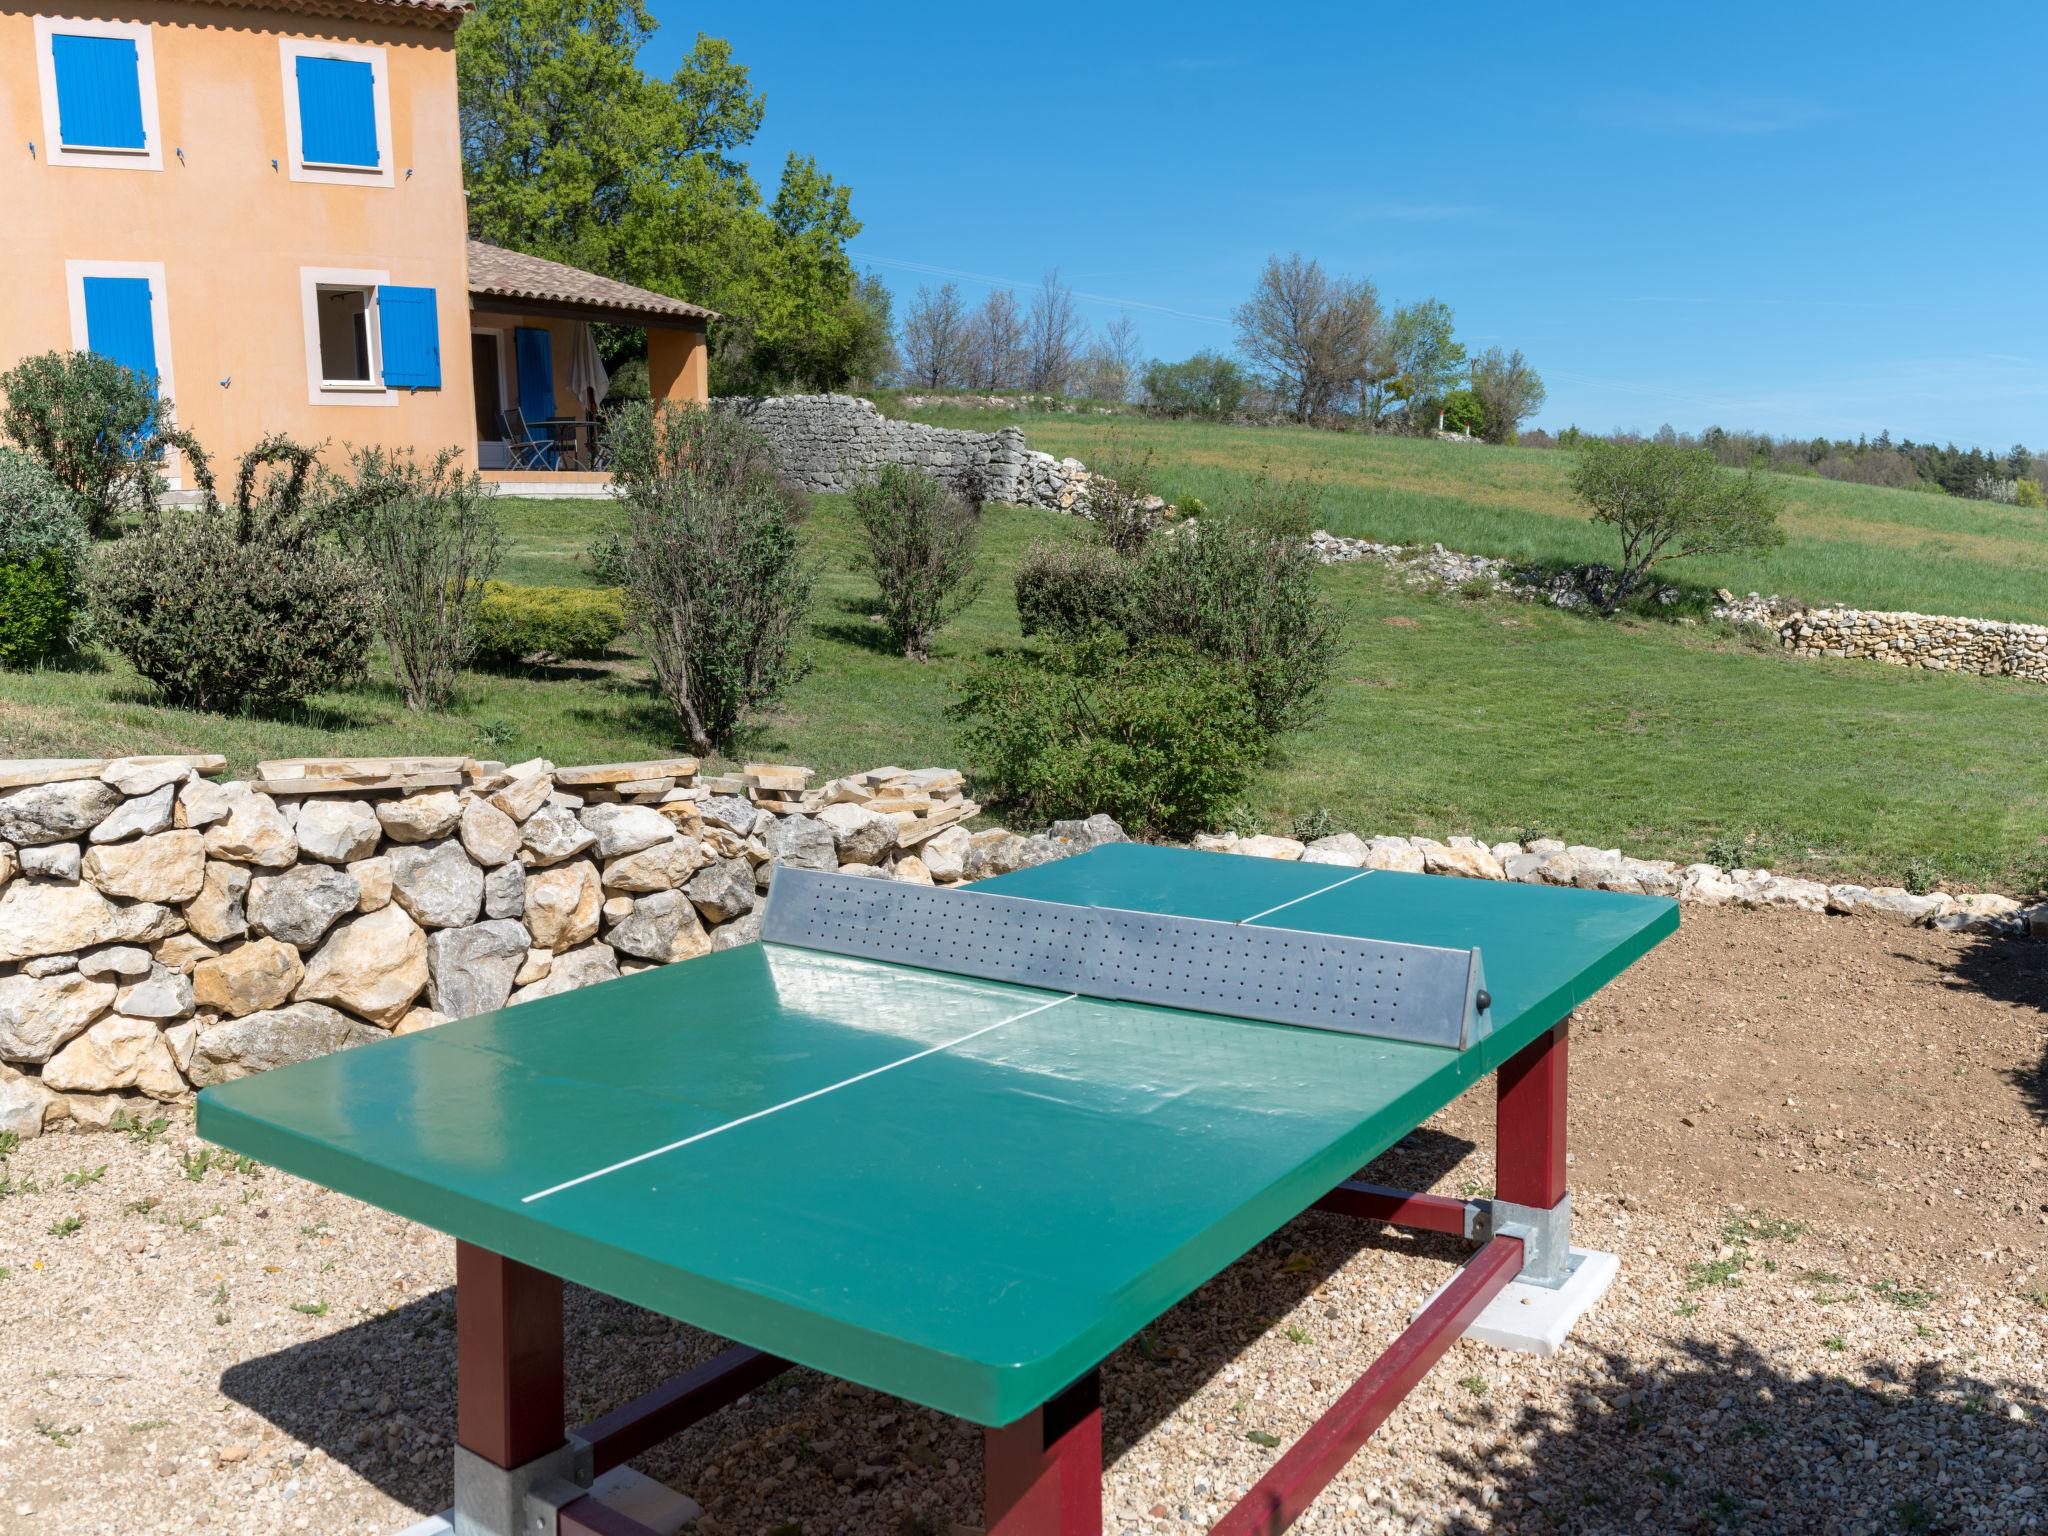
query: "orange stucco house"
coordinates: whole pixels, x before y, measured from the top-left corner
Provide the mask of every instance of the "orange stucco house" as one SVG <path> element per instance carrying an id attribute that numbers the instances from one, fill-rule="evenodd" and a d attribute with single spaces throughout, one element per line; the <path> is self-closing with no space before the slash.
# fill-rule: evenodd
<path id="1" fill-rule="evenodd" d="M 493 479 L 534 494 L 597 494 L 604 484 L 601 446 L 588 424 L 606 385 L 587 328 L 594 321 L 644 328 L 654 395 L 701 402 L 707 395 L 706 309 L 577 269 L 469 240 L 462 182 L 454 38 L 470 0 L 93 0 L 48 11 L 0 0 L 0 368 L 47 349 L 98 350 L 150 375 L 216 461 L 228 461 L 273 430 L 315 443 L 461 449 Z"/>

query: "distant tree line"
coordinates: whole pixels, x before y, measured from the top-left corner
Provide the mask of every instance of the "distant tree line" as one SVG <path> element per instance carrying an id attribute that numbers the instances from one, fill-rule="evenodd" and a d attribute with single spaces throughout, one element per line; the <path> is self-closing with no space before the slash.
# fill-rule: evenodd
<path id="1" fill-rule="evenodd" d="M 1435 297 L 1389 307 L 1369 279 L 1332 275 L 1316 260 L 1295 253 L 1269 258 L 1250 297 L 1235 312 L 1236 354 L 1207 349 L 1179 362 L 1143 359 L 1137 326 L 1126 313 L 1092 333 L 1055 268 L 1024 301 L 1011 288 L 996 289 L 970 309 L 955 283 L 921 287 L 905 309 L 897 340 L 900 383 L 915 390 L 1047 393 L 1142 407 L 1159 415 L 1221 419 L 1252 416 L 1374 431 L 1428 431 L 1442 424 L 1499 442 L 1510 442 L 1547 396 L 1542 380 L 1521 351 L 1491 347 L 1473 356 L 1456 337 L 1453 310 Z"/>
<path id="2" fill-rule="evenodd" d="M 2003 455 L 1980 449 L 1893 439 L 1887 430 L 1874 438 L 1780 437 L 1713 426 L 1698 434 L 1681 433 L 1667 423 L 1649 435 L 1618 428 L 1606 434 L 1586 433 L 1574 425 L 1557 434 L 1532 432 L 1521 439 L 1526 446 L 1572 448 L 1590 439 L 1623 445 L 1649 441 L 1682 448 L 1707 450 L 1722 466 L 1761 469 L 1883 487 L 1944 492 L 1953 496 L 2031 507 L 2043 506 L 2043 489 L 2036 458 L 2024 444 L 2016 444 Z"/>

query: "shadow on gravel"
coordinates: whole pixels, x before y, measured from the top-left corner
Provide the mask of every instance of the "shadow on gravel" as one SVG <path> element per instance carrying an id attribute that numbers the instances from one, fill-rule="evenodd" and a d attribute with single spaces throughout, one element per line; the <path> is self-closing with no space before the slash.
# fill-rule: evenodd
<path id="1" fill-rule="evenodd" d="M 230 1367 L 221 1378 L 223 1393 L 304 1445 L 315 1447 L 387 1496 L 424 1515 L 446 1508 L 452 1493 L 451 1452 L 456 1430 L 455 1291 L 446 1288 L 344 1329 Z M 1107 1454 L 1112 1458 L 1142 1437 L 1366 1246 L 1388 1247 L 1436 1262 L 1445 1278 L 1471 1251 L 1463 1241 L 1312 1213 L 1296 1221 L 1196 1292 L 1105 1363 Z M 583 1423 L 717 1354 L 727 1342 L 645 1310 L 571 1285 L 564 1296 L 568 1423 Z M 1476 1149 L 1470 1141 L 1428 1128 L 1415 1132 L 1363 1171 L 1370 1181 L 1427 1191 Z M 694 1489 L 709 1462 L 730 1453 L 741 1428 L 728 1408 L 664 1447 L 651 1471 Z M 755 1394 L 754 1425 L 804 1413 L 846 1389 L 800 1369 Z M 978 1435 L 959 1422 L 906 1405 L 902 1410 L 925 1424 L 930 1444 L 964 1460 L 979 1455 Z"/>
<path id="2" fill-rule="evenodd" d="M 1746 1343 L 1727 1345 L 1695 1339 L 1675 1342 L 1680 1355 L 1645 1366 L 1621 1352 L 1597 1351 L 1612 1386 L 1564 1408 L 1495 1414 L 1481 1402 L 1463 1416 L 1480 1432 L 1443 1459 L 1475 1503 L 1490 1486 L 1503 1488 L 1484 1522 L 1462 1515 L 1439 1528 L 1447 1536 L 1492 1536 L 1500 1531 L 1591 1533 L 1664 1531 L 1810 1533 L 1814 1536 L 2004 1532 L 2028 1529 L 2040 1513 L 2038 1460 L 2048 1398 L 2040 1381 L 1987 1381 L 1931 1363 L 1907 1377 L 1879 1367 L 1848 1366 L 1833 1375 L 1784 1372 Z"/>
<path id="3" fill-rule="evenodd" d="M 2036 1061 L 2013 1068 L 2008 1074 L 2037 1118 L 2048 1124 L 2048 944 L 2036 939 L 1986 936 L 1975 939 L 1947 968 L 1948 986 L 1970 990 L 1995 1000 L 2036 1010 L 2044 1029 Z"/>
<path id="4" fill-rule="evenodd" d="M 452 1447 L 456 1430 L 455 1290 L 450 1286 L 351 1327 L 234 1365 L 221 1378 L 221 1392 L 293 1438 L 320 1450 L 387 1496 L 424 1515 L 446 1509 L 452 1495 Z M 564 1307 L 568 1423 L 581 1424 L 724 1349 L 726 1342 L 614 1299 L 569 1286 Z"/>

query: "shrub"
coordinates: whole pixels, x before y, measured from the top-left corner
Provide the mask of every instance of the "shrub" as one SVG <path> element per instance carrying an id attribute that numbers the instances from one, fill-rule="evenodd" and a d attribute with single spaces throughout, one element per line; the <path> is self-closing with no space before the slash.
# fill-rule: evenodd
<path id="1" fill-rule="evenodd" d="M 1158 498 L 1153 494 L 1153 456 L 1151 448 L 1139 449 L 1114 430 L 1105 442 L 1087 478 L 1080 508 L 1092 522 L 1097 536 L 1115 552 L 1126 557 L 1137 554 L 1147 542 L 1156 523 Z"/>
<path id="2" fill-rule="evenodd" d="M 910 660 L 926 661 L 937 629 L 971 603 L 983 585 L 973 569 L 980 524 L 979 511 L 930 474 L 903 464 L 889 463 L 850 490 L 850 502 L 864 542 L 852 561 L 855 569 L 874 577 L 880 590 L 879 610 L 891 641 Z"/>
<path id="3" fill-rule="evenodd" d="M 124 514 L 152 508 L 163 487 L 159 466 L 163 438 L 171 413 L 170 402 L 158 400 L 154 383 L 97 353 L 53 351 L 24 359 L 0 376 L 5 405 L 0 411 L 0 431 L 40 462 L 77 500 L 91 534 L 110 531 Z"/>
<path id="4" fill-rule="evenodd" d="M 1237 672 L 1255 700 L 1262 730 L 1272 735 L 1310 723 L 1325 692 L 1334 664 L 1342 624 L 1317 582 L 1317 563 L 1305 544 L 1231 518 L 1210 517 L 1154 542 L 1134 567 L 1127 628 L 1133 639 L 1174 640 Z"/>
<path id="5" fill-rule="evenodd" d="M 1289 476 L 1276 474 L 1269 464 L 1263 464 L 1246 485 L 1241 503 L 1232 510 L 1238 521 L 1278 539 L 1305 540 L 1319 525 L 1324 492 L 1322 482 L 1311 475 Z"/>
<path id="6" fill-rule="evenodd" d="M 620 591 L 614 588 L 527 587 L 493 581 L 480 584 L 475 627 L 475 656 L 490 665 L 507 666 L 532 661 L 603 658 L 619 638 L 627 622 Z"/>
<path id="7" fill-rule="evenodd" d="M 352 480 L 335 485 L 335 520 L 346 545 L 377 578 L 377 620 L 408 709 L 442 708 L 452 700 L 457 675 L 474 652 L 476 613 L 483 585 L 498 563 L 502 544 L 492 489 L 477 474 L 461 472 L 458 450 L 448 447 L 424 464 L 409 449 L 392 453 L 374 447 L 351 454 Z"/>
<path id="8" fill-rule="evenodd" d="M 1452 391 L 1444 397 L 1440 408 L 1444 430 L 1477 436 L 1483 434 L 1486 424 L 1485 409 L 1478 395 L 1468 387 Z"/>
<path id="9" fill-rule="evenodd" d="M 1108 547 L 1091 542 L 1071 540 L 1032 545 L 1021 562 L 1015 579 L 1016 603 L 1023 635 L 1043 635 L 1060 640 L 1075 640 L 1103 630 L 1123 630 L 1128 622 L 1132 585 L 1131 564 Z"/>
<path id="10" fill-rule="evenodd" d="M 287 704 L 361 680 L 374 627 L 374 582 L 357 564 L 319 536 L 320 505 L 311 495 L 314 451 L 280 437 L 268 437 L 242 459 L 232 506 L 222 505 L 205 455 L 188 433 L 166 436 L 187 457 L 203 499 L 198 507 L 154 509 L 139 528 L 101 551 L 90 581 L 93 608 L 106 640 L 174 703 L 212 710 Z"/>
<path id="11" fill-rule="evenodd" d="M 24 454 L 0 447 L 0 665 L 29 664 L 73 641 L 83 608 L 80 582 L 89 544 L 74 498 L 44 467 Z"/>
<path id="12" fill-rule="evenodd" d="M 1785 542 L 1778 520 L 1784 493 L 1777 479 L 1755 468 L 1740 473 L 1721 470 L 1710 451 L 1654 442 L 1614 443 L 1588 437 L 1579 449 L 1569 482 L 1572 490 L 1592 511 L 1592 520 L 1615 528 L 1621 537 L 1620 568 L 1602 596 L 1603 611 L 1612 615 L 1641 587 L 1651 570 L 1663 561 L 1710 553 L 1761 554 Z"/>
<path id="13" fill-rule="evenodd" d="M 985 793 L 1003 807 L 1035 822 L 1107 812 L 1138 836 L 1186 835 L 1223 819 L 1250 782 L 1268 747 L 1255 702 L 1235 671 L 1179 646 L 1131 646 L 1119 636 L 1100 635 L 1038 654 L 1022 652 L 994 656 L 968 672 L 952 712 L 964 725 L 959 736 Z"/>
<path id="14" fill-rule="evenodd" d="M 2048 498 L 2044 498 L 2043 484 L 2039 480 L 2028 478 L 2020 478 L 2015 483 L 2014 504 L 2021 507 L 2039 509 L 2048 504 Z"/>
<path id="15" fill-rule="evenodd" d="M 1145 408 L 1151 413 L 1170 417 L 1229 418 L 1242 409 L 1249 390 L 1249 381 L 1241 365 L 1225 354 L 1204 350 L 1177 364 L 1156 360 L 1146 368 L 1142 381 Z"/>
<path id="16" fill-rule="evenodd" d="M 666 403 L 622 411 L 612 432 L 614 489 L 627 515 L 626 532 L 598 541 L 591 552 L 601 579 L 623 587 L 628 624 L 693 750 L 702 754 L 729 742 L 744 714 L 768 702 L 807 670 L 795 651 L 795 638 L 815 586 L 817 569 L 805 560 L 800 540 L 801 496 L 780 485 L 768 443 L 735 415 Z"/>

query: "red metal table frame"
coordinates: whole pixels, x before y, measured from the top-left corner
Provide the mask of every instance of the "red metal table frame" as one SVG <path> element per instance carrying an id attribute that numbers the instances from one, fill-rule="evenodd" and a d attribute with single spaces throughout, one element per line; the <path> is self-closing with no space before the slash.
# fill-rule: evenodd
<path id="1" fill-rule="evenodd" d="M 458 1244 L 458 1442 L 465 1450 L 508 1472 L 560 1452 L 565 1445 L 562 1283 L 558 1278 L 468 1244 Z M 1460 1270 L 1448 1286 L 1211 1531 L 1211 1536 L 1271 1536 L 1292 1524 L 1487 1305 L 1522 1270 L 1524 1245 L 1518 1236 L 1495 1234 Z M 986 1536 L 1102 1536 L 1102 1435 L 1098 1373 L 1092 1371 L 1023 1419 L 985 1433 Z M 1501 1066 L 1497 1073 L 1496 1190 L 1500 1202 L 1551 1211 L 1566 1199 L 1567 1024 L 1559 1023 Z M 791 1363 L 752 1348 L 736 1348 L 580 1429 L 573 1438 L 589 1448 L 589 1475 L 602 1475 L 778 1376 Z M 1471 1207 L 1462 1200 L 1346 1182 L 1317 1203 L 1316 1209 L 1406 1227 L 1463 1236 L 1469 1229 Z M 653 1536 L 645 1526 L 584 1495 L 558 1508 L 556 1536 Z"/>

